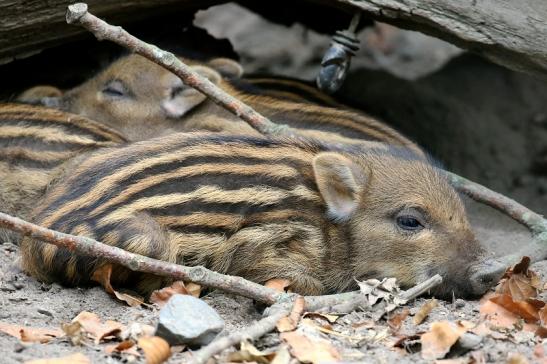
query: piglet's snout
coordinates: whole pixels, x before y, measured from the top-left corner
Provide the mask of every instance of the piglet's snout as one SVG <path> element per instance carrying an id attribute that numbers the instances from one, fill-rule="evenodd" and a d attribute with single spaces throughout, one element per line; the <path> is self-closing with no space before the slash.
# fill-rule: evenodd
<path id="1" fill-rule="evenodd" d="M 507 267 L 493 259 L 488 259 L 482 261 L 471 267 L 469 271 L 470 275 L 470 284 L 474 295 L 483 295 L 490 288 L 499 282 Z"/>

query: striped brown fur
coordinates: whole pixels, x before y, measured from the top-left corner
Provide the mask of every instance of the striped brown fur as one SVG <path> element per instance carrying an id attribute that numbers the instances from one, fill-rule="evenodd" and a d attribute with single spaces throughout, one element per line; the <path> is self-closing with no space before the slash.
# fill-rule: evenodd
<path id="1" fill-rule="evenodd" d="M 240 276 L 262 283 L 273 278 L 291 279 L 293 289 L 303 294 L 315 294 L 345 290 L 355 286 L 355 279 L 395 276 L 405 288 L 438 273 L 446 278 L 436 294 L 463 296 L 482 293 L 486 288 L 469 283 L 470 266 L 478 261 L 482 252 L 469 226 L 461 200 L 442 175 L 420 154 L 408 149 L 375 142 L 343 147 L 304 140 L 292 140 L 196 133 L 187 133 L 154 139 L 95 153 L 60 179 L 33 211 L 33 220 L 38 224 L 64 232 L 84 235 L 133 252 L 162 260 L 190 265 L 202 265 L 220 272 Z M 42 280 L 74 285 L 88 283 L 93 271 L 106 263 L 89 257 L 74 255 L 68 251 L 26 237 L 22 243 L 23 266 L 26 271 Z M 130 285 L 145 294 L 167 283 L 165 279 L 131 272 L 116 266 L 115 285 Z"/>
<path id="2" fill-rule="evenodd" d="M 124 138 L 117 132 L 105 126 L 101 123 L 97 123 L 80 116 L 47 108 L 27 105 L 13 104 L 0 104 L 0 211 L 25 218 L 31 208 L 35 206 L 36 202 L 44 193 L 48 185 L 56 176 L 60 174 L 67 162 L 84 153 L 104 147 L 111 147 L 117 144 L 125 142 Z M 4 239 L 14 236 L 0 229 L 0 239 Z"/>
<path id="3" fill-rule="evenodd" d="M 102 122 L 118 130 L 130 140 L 140 140 L 169 134 L 175 131 L 208 131 L 258 135 L 250 126 L 199 93 L 185 85 L 178 78 L 161 67 L 138 55 L 130 55 L 119 60 L 93 78 L 76 88 L 68 91 L 54 103 L 64 110 L 80 114 Z M 233 61 L 224 59 L 216 59 L 203 63 L 186 60 L 197 72 L 211 80 L 225 91 L 251 106 L 275 122 L 288 125 L 301 135 L 326 141 L 353 144 L 365 141 L 378 141 L 408 147 L 421 154 L 420 148 L 407 138 L 385 124 L 367 115 L 340 104 L 304 82 L 285 78 L 263 77 L 240 78 L 241 70 L 239 65 Z M 35 102 L 40 98 L 38 94 L 45 89 L 51 95 L 51 89 L 38 86 L 35 94 L 29 89 L 22 99 Z M 51 103 L 52 97 L 45 97 L 47 103 Z"/>

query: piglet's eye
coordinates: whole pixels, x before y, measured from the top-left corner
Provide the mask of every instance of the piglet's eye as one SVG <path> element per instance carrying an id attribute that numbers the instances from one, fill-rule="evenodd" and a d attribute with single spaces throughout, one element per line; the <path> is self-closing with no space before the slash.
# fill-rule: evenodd
<path id="1" fill-rule="evenodd" d="M 398 216 L 396 220 L 397 224 L 401 229 L 411 231 L 417 231 L 423 229 L 424 227 L 420 221 L 416 218 L 412 216 L 404 215 L 402 216 Z"/>
<path id="2" fill-rule="evenodd" d="M 114 80 L 109 82 L 103 87 L 102 93 L 106 96 L 116 98 L 120 98 L 129 96 L 128 91 L 124 83 L 118 80 Z"/>

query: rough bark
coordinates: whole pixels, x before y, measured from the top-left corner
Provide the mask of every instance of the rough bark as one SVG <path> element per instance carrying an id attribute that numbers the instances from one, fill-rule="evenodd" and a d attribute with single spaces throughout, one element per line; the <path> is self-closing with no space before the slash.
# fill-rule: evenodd
<path id="1" fill-rule="evenodd" d="M 417 30 L 455 44 L 463 48 L 482 55 L 495 62 L 510 68 L 547 78 L 547 3 L 543 0 L 464 0 L 460 1 L 448 0 L 306 0 L 310 7 L 309 18 L 315 17 L 312 2 L 353 11 L 360 9 L 368 16 L 403 28 Z M 66 6 L 74 1 L 59 0 L 24 2 L 13 0 L 0 0 L 0 64 L 37 52 L 45 48 L 73 39 L 82 33 L 81 29 L 68 26 L 64 21 Z M 212 4 L 226 2 L 221 0 L 130 0 L 122 2 L 109 0 L 92 0 L 87 2 L 95 14 L 111 22 L 122 25 L 152 16 L 205 7 Z M 335 19 L 324 19 L 328 23 Z"/>
<path id="2" fill-rule="evenodd" d="M 494 62 L 512 69 L 525 72 L 547 78 L 547 6 L 547 2 L 543 0 L 462 0 L 458 1 L 452 0 L 337 0 L 337 2 L 354 6 L 363 10 L 368 16 L 403 28 L 415 30 L 443 39 L 460 47 L 484 56 Z"/>
<path id="3" fill-rule="evenodd" d="M 65 17 L 67 6 L 75 2 L 70 0 L 29 1 L 7 0 L 0 0 L 0 64 L 6 63 L 18 58 L 24 58 L 45 49 L 78 38 L 86 33 L 83 29 L 66 24 Z M 128 0 L 124 1 L 106 0 L 88 0 L 88 4 L 97 15 L 121 25 L 155 16 L 207 7 L 212 4 L 222 2 L 213 0 Z"/>

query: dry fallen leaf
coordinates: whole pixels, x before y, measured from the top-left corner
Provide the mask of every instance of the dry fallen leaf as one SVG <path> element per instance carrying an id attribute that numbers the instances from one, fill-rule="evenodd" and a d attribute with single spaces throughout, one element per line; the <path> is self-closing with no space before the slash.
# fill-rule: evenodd
<path id="1" fill-rule="evenodd" d="M 421 336 L 422 352 L 422 357 L 427 360 L 441 359 L 449 352 L 451 347 L 455 344 L 462 334 L 468 331 L 463 327 L 447 321 L 441 321 L 439 322 L 434 322 L 431 326 L 430 331 L 425 333 Z"/>
<path id="2" fill-rule="evenodd" d="M 302 316 L 305 318 L 316 318 L 324 320 L 329 322 L 330 323 L 335 323 L 336 321 L 340 316 L 338 315 L 328 314 L 316 312 L 307 312 Z"/>
<path id="3" fill-rule="evenodd" d="M 301 319 L 301 325 L 313 328 L 323 333 L 336 336 L 342 338 L 344 338 L 350 341 L 361 341 L 365 339 L 374 340 L 380 340 L 381 338 L 376 336 L 376 332 L 371 332 L 374 336 L 369 337 L 361 336 L 353 336 L 349 335 L 333 330 L 330 324 L 326 325 L 319 325 L 314 321 L 308 318 Z M 387 328 L 385 331 L 387 337 Z M 383 336 L 383 333 L 378 334 Z"/>
<path id="4" fill-rule="evenodd" d="M 538 292 L 542 287 L 542 285 L 538 275 L 529 269 L 530 261 L 530 257 L 523 257 L 521 261 L 517 264 L 505 274 L 497 290 L 497 293 L 510 295 L 515 302 L 537 297 Z"/>
<path id="5" fill-rule="evenodd" d="M 118 322 L 110 320 L 105 321 L 105 323 L 101 323 L 100 318 L 95 314 L 87 311 L 83 311 L 75 317 L 72 321 L 74 323 L 76 322 L 80 324 L 82 329 L 90 336 L 95 340 L 95 344 L 99 344 L 101 340 L 102 340 L 110 336 L 114 336 L 120 333 L 125 327 L 124 325 Z"/>
<path id="6" fill-rule="evenodd" d="M 141 355 L 138 351 L 135 342 L 134 342 L 130 340 L 125 340 L 117 344 L 114 344 L 105 346 L 104 350 L 108 355 L 112 355 L 113 353 L 117 353 L 130 355 L 136 357 L 140 357 Z"/>
<path id="7" fill-rule="evenodd" d="M 201 291 L 201 286 L 192 282 L 186 283 L 182 281 L 175 281 L 169 286 L 153 292 L 150 297 L 150 302 L 154 303 L 161 307 L 163 307 L 172 296 L 176 294 L 190 295 L 194 297 L 199 298 Z"/>
<path id="8" fill-rule="evenodd" d="M 275 353 L 275 357 L 273 359 L 270 363 L 271 364 L 288 364 L 291 362 L 292 358 L 290 354 L 288 346 L 285 344 L 281 344 Z"/>
<path id="9" fill-rule="evenodd" d="M 296 357 L 299 361 L 314 364 L 322 362 L 335 362 L 341 360 L 341 356 L 336 349 L 329 341 L 322 339 L 312 339 L 298 332 L 295 331 L 291 332 L 280 333 L 280 338 L 290 346 L 290 351 L 294 357 Z"/>
<path id="10" fill-rule="evenodd" d="M 408 316 L 410 312 L 409 308 L 405 307 L 401 312 L 394 314 L 391 315 L 387 322 L 392 331 L 393 332 L 397 332 L 401 328 L 402 324 L 404 321 Z"/>
<path id="11" fill-rule="evenodd" d="M 66 336 L 71 340 L 72 345 L 82 345 L 87 337 L 87 333 L 82 329 L 82 325 L 78 322 L 73 322 L 66 324 L 62 324 L 61 327 Z"/>
<path id="12" fill-rule="evenodd" d="M 528 364 L 528 359 L 527 361 L 526 357 L 519 353 L 511 353 L 508 355 L 507 364 Z"/>
<path id="13" fill-rule="evenodd" d="M 529 270 L 530 257 L 523 257 L 520 263 L 507 271 L 494 296 L 488 296 L 488 300 L 484 300 L 487 296 L 481 300 L 481 312 L 491 323 L 501 327 L 516 328 L 520 326 L 524 326 L 524 330 L 535 332 L 538 337 L 547 337 L 547 328 L 543 324 L 547 315 L 545 302 L 536 299 L 537 295 L 543 288 L 538 275 Z M 526 320 L 526 324 L 522 325 L 520 319 Z M 491 303 L 495 304 L 493 307 Z"/>
<path id="14" fill-rule="evenodd" d="M 0 331 L 17 338 L 24 342 L 46 343 L 57 337 L 63 336 L 63 331 L 59 329 L 55 328 L 51 329 L 47 328 L 39 328 L 27 327 L 0 322 Z"/>
<path id="15" fill-rule="evenodd" d="M 517 315 L 523 319 L 528 322 L 535 322 L 539 320 L 539 310 L 546 304 L 543 302 L 538 300 L 532 299 L 528 299 L 524 301 L 514 301 L 510 295 L 506 294 L 501 294 L 490 298 L 490 302 L 491 301 L 499 305 L 505 309 Z"/>
<path id="16" fill-rule="evenodd" d="M 168 343 L 164 339 L 157 336 L 150 337 L 143 337 L 138 340 L 138 346 L 143 350 L 146 360 L 146 364 L 160 364 L 166 361 L 171 355 L 171 351 Z"/>
<path id="17" fill-rule="evenodd" d="M 287 291 L 287 290 L 291 283 L 292 282 L 286 279 L 272 279 L 263 284 L 267 287 L 275 290 L 279 292 L 283 292 Z"/>
<path id="18" fill-rule="evenodd" d="M 246 363 L 253 362 L 261 364 L 269 364 L 272 359 L 275 355 L 275 351 L 260 351 L 253 345 L 247 341 L 242 341 L 240 345 L 240 350 L 229 354 L 228 358 L 228 362 L 238 362 L 236 363 L 244 362 Z"/>
<path id="19" fill-rule="evenodd" d="M 23 364 L 91 364 L 91 361 L 84 355 L 80 353 L 76 353 L 78 354 L 73 354 L 68 356 L 57 358 L 49 358 L 39 359 L 27 361 Z"/>
<path id="20" fill-rule="evenodd" d="M 488 298 L 481 304 L 480 309 L 481 316 L 483 316 L 487 321 L 489 325 L 480 325 L 472 331 L 477 334 L 483 336 L 490 333 L 490 327 L 510 329 L 514 329 L 521 325 L 523 330 L 533 332 L 539 328 L 536 324 L 526 323 L 522 324 L 522 319 L 515 314 L 505 309 L 501 306 L 493 302 Z M 478 328 L 484 330 L 484 332 L 477 332 Z M 498 337 L 492 336 L 495 338 L 500 338 Z"/>
<path id="21" fill-rule="evenodd" d="M 100 267 L 94 271 L 91 280 L 100 283 L 103 287 L 107 293 L 114 295 L 117 299 L 121 301 L 126 302 L 129 306 L 134 307 L 144 304 L 144 300 L 140 297 L 136 295 L 117 291 L 113 288 L 111 284 L 112 264 L 107 264 Z"/>
<path id="22" fill-rule="evenodd" d="M 438 301 L 435 299 L 430 299 L 425 303 L 421 306 L 419 310 L 414 317 L 413 321 L 415 325 L 418 325 L 422 323 L 427 317 L 434 308 L 438 306 Z"/>

